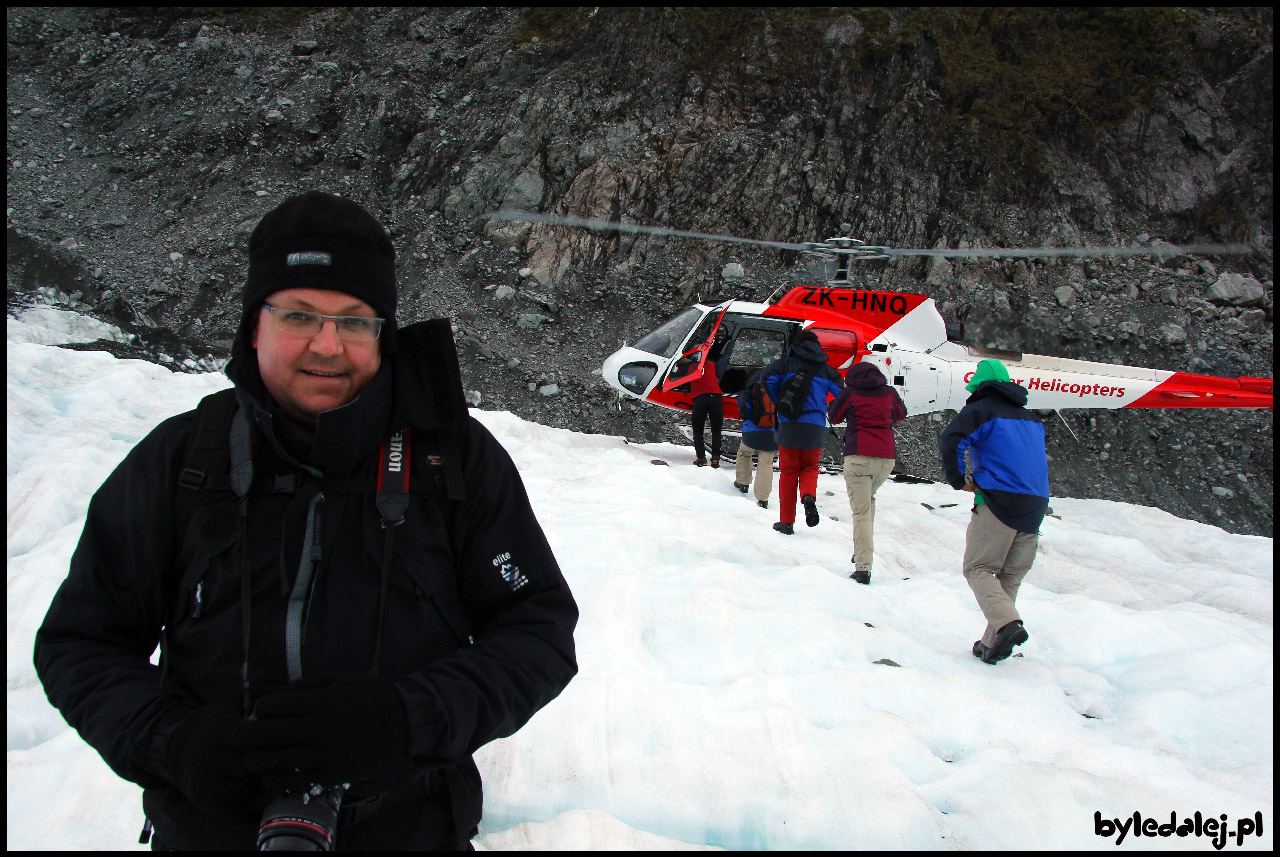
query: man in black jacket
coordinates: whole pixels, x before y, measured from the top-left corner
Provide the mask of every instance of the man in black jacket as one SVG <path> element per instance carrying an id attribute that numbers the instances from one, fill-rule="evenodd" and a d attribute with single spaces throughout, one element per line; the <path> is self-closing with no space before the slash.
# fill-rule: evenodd
<path id="1" fill-rule="evenodd" d="M 394 251 L 382 227 L 360 205 L 314 191 L 286 201 L 264 217 L 252 235 L 242 321 L 227 371 L 236 388 L 206 398 L 197 411 L 167 419 L 135 447 L 94 495 L 71 567 L 36 637 L 35 664 L 50 701 L 121 777 L 141 784 L 154 849 L 253 850 L 263 829 L 296 834 L 304 825 L 271 822 L 280 798 L 295 801 L 313 787 L 340 802 L 335 834 L 343 849 L 466 849 L 481 816 L 481 783 L 471 753 L 493 739 L 511 735 L 565 687 L 577 670 L 573 634 L 578 610 L 508 454 L 466 410 L 449 325 L 445 319 L 396 329 Z M 159 644 L 159 665 L 148 661 Z"/>

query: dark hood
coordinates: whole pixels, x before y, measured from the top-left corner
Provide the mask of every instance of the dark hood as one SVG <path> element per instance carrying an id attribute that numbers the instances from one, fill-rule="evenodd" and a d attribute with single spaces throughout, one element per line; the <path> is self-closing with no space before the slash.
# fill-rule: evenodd
<path id="1" fill-rule="evenodd" d="M 411 425 L 416 428 L 433 429 L 453 422 L 468 413 L 449 319 L 438 319 L 414 324 L 397 331 L 397 351 L 391 358 L 384 357 L 381 367 L 369 384 L 347 405 L 319 414 L 314 442 L 309 450 L 290 428 L 287 416 L 266 390 L 259 372 L 256 352 L 250 348 L 246 325 L 236 337 L 225 373 L 237 388 L 239 402 L 250 413 L 253 423 L 278 452 L 294 462 L 330 476 L 348 475 L 395 428 Z"/>
<path id="2" fill-rule="evenodd" d="M 845 386 L 853 387 L 860 390 L 869 391 L 887 386 L 887 381 L 881 370 L 875 365 L 863 362 L 859 362 L 848 370 L 845 377 Z"/>
<path id="3" fill-rule="evenodd" d="M 968 398 L 967 403 L 971 403 L 980 399 L 988 397 L 1002 397 L 1018 407 L 1025 407 L 1028 400 L 1028 391 L 1023 387 L 1012 382 L 992 381 L 984 381 Z"/>
<path id="4" fill-rule="evenodd" d="M 828 362 L 828 357 L 822 349 L 817 343 L 807 341 L 791 346 L 790 355 L 809 362 L 821 364 Z"/>

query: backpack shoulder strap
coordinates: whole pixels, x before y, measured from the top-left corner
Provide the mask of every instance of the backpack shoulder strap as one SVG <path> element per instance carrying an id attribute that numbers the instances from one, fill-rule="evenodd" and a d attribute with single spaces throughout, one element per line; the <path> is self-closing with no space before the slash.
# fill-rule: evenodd
<path id="1" fill-rule="evenodd" d="M 228 435 L 237 406 L 234 388 L 229 388 L 204 397 L 196 408 L 195 420 L 178 479 L 179 488 L 187 490 L 179 492 L 177 503 L 180 510 L 194 502 L 196 493 L 210 485 L 211 477 L 226 476 L 230 470 L 230 454 Z"/>

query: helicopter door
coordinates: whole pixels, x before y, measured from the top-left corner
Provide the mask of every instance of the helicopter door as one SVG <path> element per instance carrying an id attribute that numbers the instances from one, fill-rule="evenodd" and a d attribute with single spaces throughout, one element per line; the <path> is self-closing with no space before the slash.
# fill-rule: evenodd
<path id="1" fill-rule="evenodd" d="M 732 327 L 732 335 L 720 360 L 722 373 L 720 380 L 721 389 L 727 395 L 736 395 L 754 374 L 775 360 L 785 355 L 788 340 L 801 323 L 797 321 L 779 321 L 751 315 L 736 314 L 726 318 L 722 325 Z"/>
<path id="2" fill-rule="evenodd" d="M 665 392 L 690 381 L 701 373 L 703 360 L 710 349 L 730 302 L 725 302 L 707 314 L 685 344 L 685 351 L 674 363 L 661 389 Z"/>
<path id="3" fill-rule="evenodd" d="M 891 370 L 889 376 L 892 384 L 898 389 L 909 414 L 937 410 L 941 372 L 936 362 L 925 356 L 896 352 L 892 354 L 893 363 L 885 368 Z"/>

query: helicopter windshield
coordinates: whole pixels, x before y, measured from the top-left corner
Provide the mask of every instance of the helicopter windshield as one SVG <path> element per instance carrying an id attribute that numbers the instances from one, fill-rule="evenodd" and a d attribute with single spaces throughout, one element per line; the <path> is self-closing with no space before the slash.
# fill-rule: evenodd
<path id="1" fill-rule="evenodd" d="M 689 332 L 702 316 L 703 310 L 696 308 L 690 308 L 638 340 L 632 347 L 665 358 L 672 357 Z"/>

